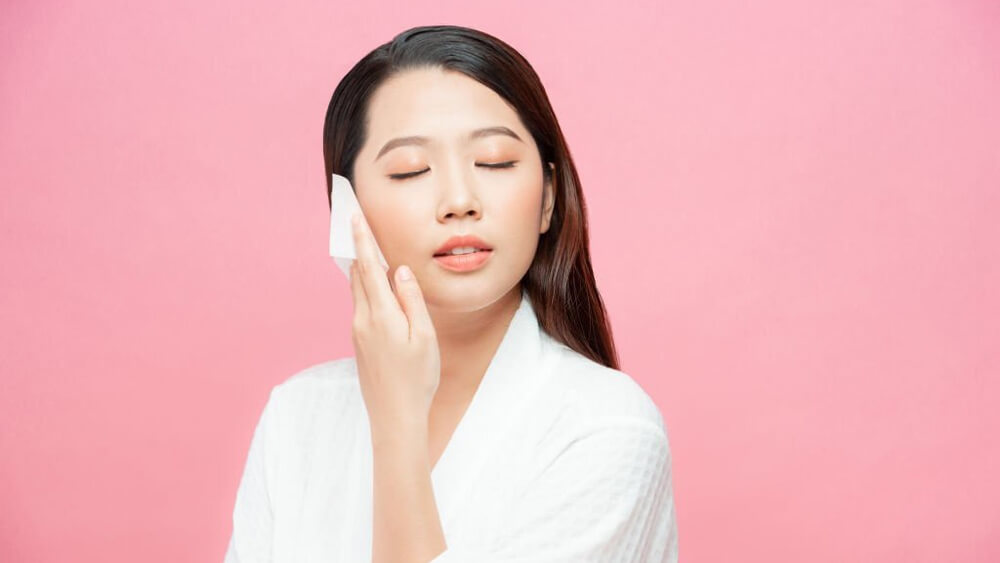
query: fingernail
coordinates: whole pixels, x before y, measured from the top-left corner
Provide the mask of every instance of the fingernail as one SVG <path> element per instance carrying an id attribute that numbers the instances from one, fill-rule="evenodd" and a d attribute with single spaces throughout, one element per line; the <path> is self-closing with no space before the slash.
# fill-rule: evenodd
<path id="1" fill-rule="evenodd" d="M 400 265 L 399 268 L 399 276 L 401 280 L 408 281 L 413 279 L 412 272 L 406 265 Z"/>

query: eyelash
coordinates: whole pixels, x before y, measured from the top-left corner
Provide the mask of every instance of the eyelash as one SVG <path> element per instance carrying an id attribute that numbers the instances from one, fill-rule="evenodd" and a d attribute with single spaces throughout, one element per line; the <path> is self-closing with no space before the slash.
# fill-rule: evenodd
<path id="1" fill-rule="evenodd" d="M 507 162 L 488 164 L 478 164 L 476 165 L 491 169 L 502 169 L 513 168 L 517 161 L 507 161 Z M 400 174 L 394 174 L 387 176 L 392 180 L 403 180 L 420 175 L 430 169 L 425 169 L 420 171 Z"/>

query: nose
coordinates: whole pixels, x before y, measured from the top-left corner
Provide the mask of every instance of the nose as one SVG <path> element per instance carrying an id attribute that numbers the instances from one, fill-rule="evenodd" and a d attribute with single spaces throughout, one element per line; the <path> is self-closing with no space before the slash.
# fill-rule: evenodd
<path id="1" fill-rule="evenodd" d="M 469 217 L 479 220 L 482 215 L 481 205 L 473 179 L 464 175 L 460 167 L 455 167 L 453 173 L 445 177 L 441 182 L 439 208 L 437 213 L 439 222 L 456 221 L 462 221 Z"/>

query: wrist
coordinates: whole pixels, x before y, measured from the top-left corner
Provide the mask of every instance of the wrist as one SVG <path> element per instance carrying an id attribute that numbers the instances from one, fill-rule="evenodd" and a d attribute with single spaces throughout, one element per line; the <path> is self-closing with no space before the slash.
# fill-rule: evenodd
<path id="1" fill-rule="evenodd" d="M 429 440 L 428 417 L 420 416 L 409 416 L 397 412 L 395 416 L 374 418 L 370 419 L 370 433 L 373 446 L 404 447 L 415 445 L 425 449 Z"/>

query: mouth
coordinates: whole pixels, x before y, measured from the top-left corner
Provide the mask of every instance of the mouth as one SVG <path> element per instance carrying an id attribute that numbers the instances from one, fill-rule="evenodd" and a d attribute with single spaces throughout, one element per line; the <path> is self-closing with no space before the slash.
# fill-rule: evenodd
<path id="1" fill-rule="evenodd" d="M 492 250 L 489 244 L 478 237 L 471 234 L 453 236 L 446 240 L 441 246 L 437 248 L 433 256 L 435 257 L 473 254 L 483 252 L 488 252 Z"/>
<path id="2" fill-rule="evenodd" d="M 477 253 L 484 252 L 491 252 L 493 249 L 485 248 L 481 248 L 467 247 L 465 248 L 457 248 L 451 251 L 435 253 L 433 257 L 450 256 L 460 256 Z"/>
<path id="3" fill-rule="evenodd" d="M 434 261 L 439 265 L 448 270 L 459 272 L 465 272 L 477 270 L 485 265 L 493 253 L 492 249 L 476 249 L 471 251 L 464 251 L 457 253 L 451 253 L 453 252 L 434 254 Z"/>

